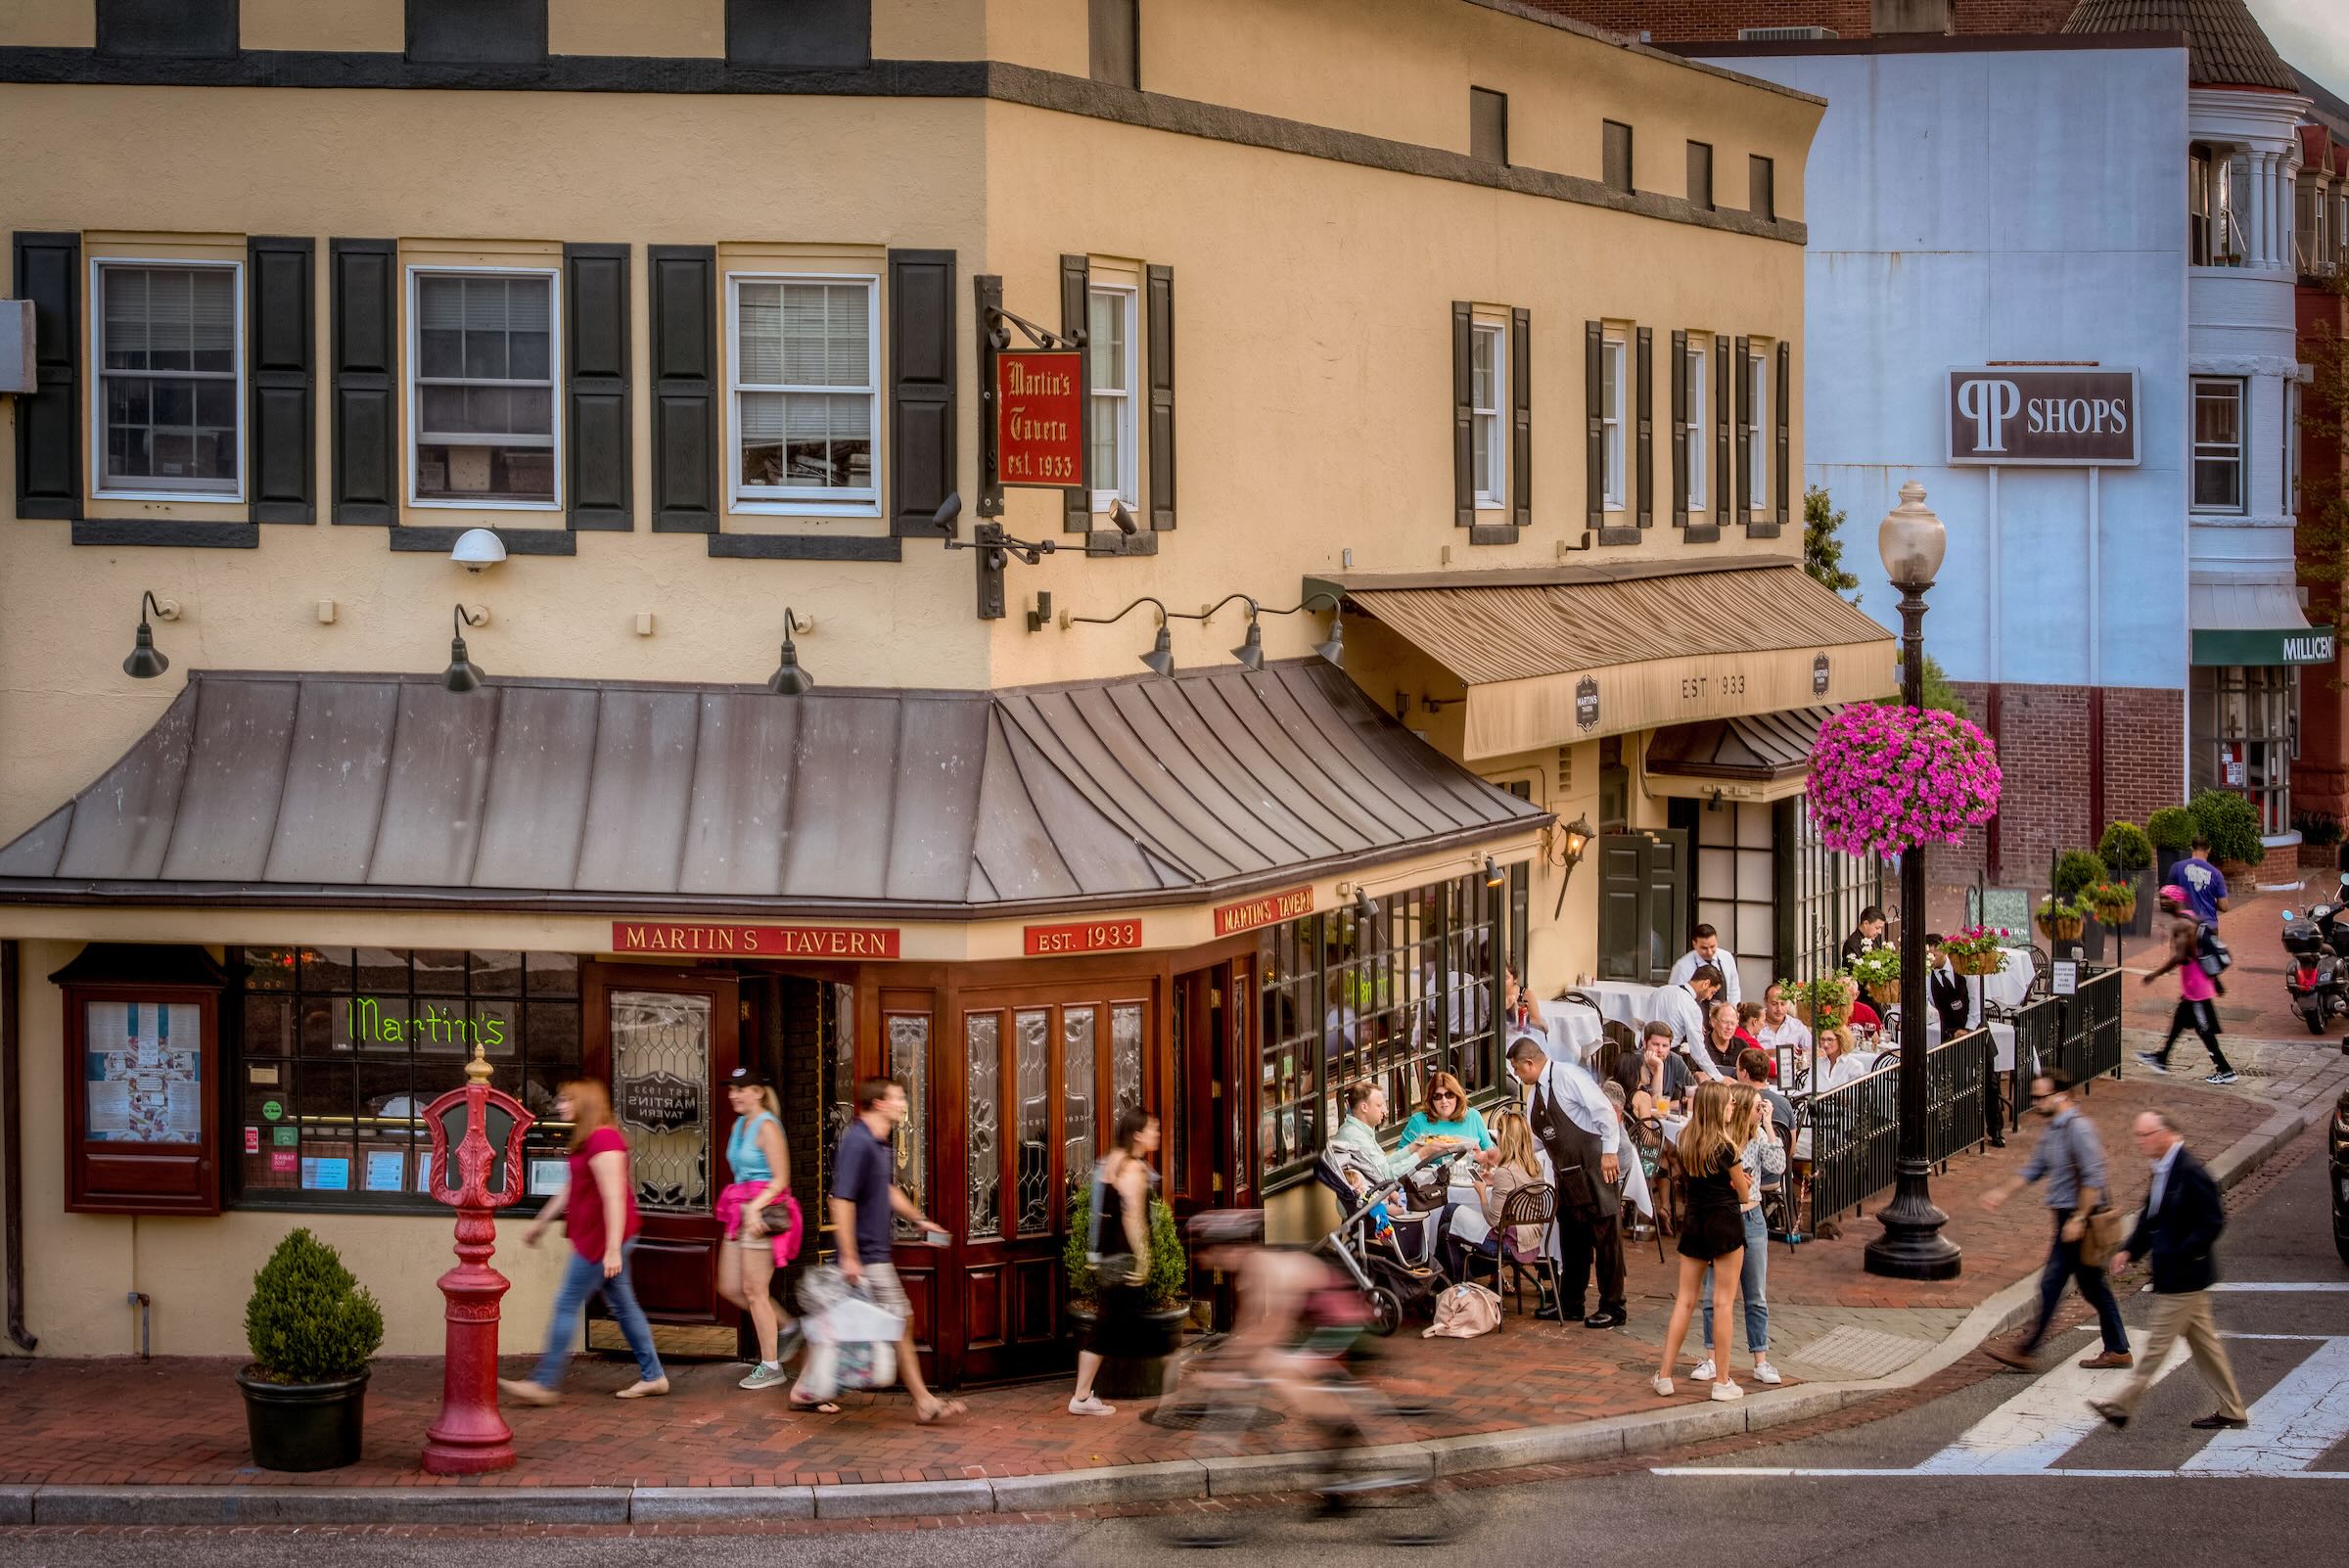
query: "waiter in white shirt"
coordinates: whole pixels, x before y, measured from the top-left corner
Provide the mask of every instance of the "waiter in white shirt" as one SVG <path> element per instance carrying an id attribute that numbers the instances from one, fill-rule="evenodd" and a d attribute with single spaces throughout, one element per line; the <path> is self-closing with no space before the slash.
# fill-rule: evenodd
<path id="1" fill-rule="evenodd" d="M 1621 1133 L 1617 1118 L 1594 1078 L 1578 1063 L 1549 1060 L 1541 1038 L 1521 1033 L 1507 1046 L 1510 1071 L 1528 1091 L 1528 1125 L 1550 1159 L 1557 1185 L 1558 1318 L 1580 1317 L 1587 1287 L 1595 1267 L 1599 1300 L 1597 1312 L 1582 1320 L 1588 1328 L 1614 1328 L 1627 1321 L 1626 1275 L 1620 1220 Z M 1585 1202 L 1577 1208 L 1564 1173 L 1578 1166 L 1582 1172 Z"/>
<path id="2" fill-rule="evenodd" d="M 1722 976 L 1720 996 L 1733 1005 L 1742 1001 L 1740 981 L 1735 957 L 1722 946 L 1715 926 L 1701 923 L 1694 928 L 1691 949 L 1678 960 L 1670 973 L 1668 984 L 1682 984 L 1700 967 L 1712 965 Z"/>
<path id="3" fill-rule="evenodd" d="M 1668 985 L 1653 995 L 1654 1021 L 1668 1024 L 1673 1028 L 1675 1048 L 1687 1054 L 1702 1077 L 1719 1081 L 1727 1078 L 1727 1069 L 1714 1062 L 1707 1048 L 1707 1017 L 1723 984 L 1721 972 L 1710 964 L 1698 966 L 1684 981 Z"/>

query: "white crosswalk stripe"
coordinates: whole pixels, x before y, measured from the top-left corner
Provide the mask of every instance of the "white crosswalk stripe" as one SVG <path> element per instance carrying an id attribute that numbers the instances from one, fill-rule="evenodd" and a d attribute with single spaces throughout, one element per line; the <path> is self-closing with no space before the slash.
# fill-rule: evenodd
<path id="1" fill-rule="evenodd" d="M 2349 1437 L 2349 1338 L 2329 1339 L 2251 1407 L 2249 1428 L 2223 1432 L 2182 1467 L 2183 1471 L 2234 1474 L 2272 1474 L 2309 1469 L 2335 1444 Z"/>
<path id="2" fill-rule="evenodd" d="M 2067 1359 L 2060 1367 L 2038 1378 L 1916 1469 L 1915 1474 L 2021 1475 L 2050 1468 L 2077 1444 L 2103 1423 L 2086 1402 L 2116 1390 L 2117 1373 L 2086 1370 Z M 2188 1348 L 2180 1341 L 2154 1375 L 2158 1382 L 2188 1359 Z"/>

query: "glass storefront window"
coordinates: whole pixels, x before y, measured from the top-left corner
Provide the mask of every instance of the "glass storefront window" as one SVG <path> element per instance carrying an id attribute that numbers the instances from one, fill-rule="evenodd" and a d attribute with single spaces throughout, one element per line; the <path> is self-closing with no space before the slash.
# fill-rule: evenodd
<path id="1" fill-rule="evenodd" d="M 2290 765 L 2296 746 L 2298 669 L 2284 666 L 2194 667 L 2191 677 L 2192 756 L 2191 783 L 2195 789 L 2222 788 L 2243 795 L 2259 810 L 2262 835 L 2281 834 L 2290 828 Z"/>
<path id="2" fill-rule="evenodd" d="M 539 1118 L 552 1118 L 557 1086 L 577 1075 L 581 1040 L 577 959 L 574 955 L 490 951 L 328 947 L 253 947 L 231 953 L 232 971 L 242 962 L 245 979 L 224 1009 L 232 1044 L 238 1201 L 250 1206 L 438 1209 L 428 1197 L 430 1142 L 419 1114 L 433 1099 L 464 1083 L 462 1067 L 478 1043 L 493 1070 L 491 1085 L 515 1096 Z M 536 1201 L 561 1185 L 568 1125 L 541 1119 L 528 1135 L 524 1190 Z"/>
<path id="3" fill-rule="evenodd" d="M 1342 1089 L 1359 1079 L 1382 1082 L 1398 1123 L 1417 1106 L 1434 1072 L 1455 1073 L 1476 1098 L 1500 1088 L 1500 965 L 1508 948 L 1509 885 L 1490 889 L 1479 874 L 1373 898 L 1374 915 L 1361 918 L 1351 905 L 1266 929 L 1259 942 L 1261 1042 L 1259 1095 L 1261 1170 L 1268 1189 L 1300 1176 L 1338 1124 Z"/>

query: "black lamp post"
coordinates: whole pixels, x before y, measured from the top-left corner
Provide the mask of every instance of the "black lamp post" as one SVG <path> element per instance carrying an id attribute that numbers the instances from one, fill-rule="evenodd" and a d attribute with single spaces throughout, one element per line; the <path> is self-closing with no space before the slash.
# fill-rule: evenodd
<path id="1" fill-rule="evenodd" d="M 1899 1140 L 1896 1194 L 1879 1216 L 1884 1232 L 1865 1249 L 1865 1268 L 1873 1275 L 1913 1280 L 1938 1280 L 1956 1277 L 1961 1270 L 1961 1250 L 1940 1232 L 1949 1217 L 1932 1202 L 1929 1190 L 1927 1061 L 1927 984 L 1924 949 L 1924 850 L 1916 844 L 1901 853 L 1902 925 L 1901 940 L 1902 1025 L 1898 1089 Z M 1940 519 L 1924 505 L 1924 487 L 1911 480 L 1901 486 L 1901 502 L 1879 525 L 1879 551 L 1891 584 L 1900 591 L 1903 625 L 1903 702 L 1911 709 L 1922 708 L 1924 595 L 1938 573 L 1946 548 L 1946 530 Z"/>

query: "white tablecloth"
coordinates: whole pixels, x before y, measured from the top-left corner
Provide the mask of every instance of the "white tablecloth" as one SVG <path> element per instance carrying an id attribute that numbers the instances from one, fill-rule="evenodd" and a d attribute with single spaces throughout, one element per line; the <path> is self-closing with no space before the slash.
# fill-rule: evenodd
<path id="1" fill-rule="evenodd" d="M 2015 1027 L 2008 1022 L 1994 1020 L 1988 1026 L 1995 1046 L 1994 1069 L 2001 1072 L 2009 1072 L 2015 1069 L 2016 1038 Z M 1942 1042 L 1942 1028 L 1938 1013 L 1929 1012 L 1927 1016 L 1929 1047 L 1936 1047 Z"/>
<path id="2" fill-rule="evenodd" d="M 1601 1017 L 1590 1008 L 1576 1002 L 1560 999 L 1544 1004 L 1543 1012 L 1550 1046 L 1549 1054 L 1555 1059 L 1587 1062 L 1604 1039 Z"/>
<path id="3" fill-rule="evenodd" d="M 1656 1016 L 1653 999 L 1660 988 L 1631 982 L 1613 981 L 1598 981 L 1576 989 L 1591 997 L 1606 1018 L 1623 1024 L 1636 1033 L 1650 1019 Z"/>
<path id="4" fill-rule="evenodd" d="M 2001 973 L 1993 976 L 1975 978 L 1974 986 L 1982 1002 L 1994 1002 L 2010 1009 L 2023 1005 L 2034 978 L 2034 967 L 2028 948 L 2010 948 L 2005 950 Z"/>

